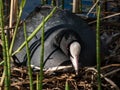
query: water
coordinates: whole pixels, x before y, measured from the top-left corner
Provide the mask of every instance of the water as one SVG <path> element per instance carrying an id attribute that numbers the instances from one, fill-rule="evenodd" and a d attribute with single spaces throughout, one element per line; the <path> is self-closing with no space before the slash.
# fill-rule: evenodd
<path id="1" fill-rule="evenodd" d="M 35 7 L 40 5 L 40 0 L 26 0 L 26 4 L 23 11 L 22 15 L 22 19 L 26 18 L 29 14 L 29 13 L 33 11 Z"/>
<path id="2" fill-rule="evenodd" d="M 26 0 L 26 4 L 23 11 L 22 18 L 22 19 L 26 18 L 29 14 L 29 13 L 33 11 L 35 7 L 40 5 L 40 1 L 42 0 Z M 82 10 L 85 12 L 88 12 L 92 5 L 92 0 L 82 0 Z M 65 3 L 64 7 L 66 7 L 64 8 L 71 11 L 72 9 L 72 0 L 65 0 L 64 4 Z M 51 1 L 52 0 L 48 0 L 49 5 Z M 83 13 L 85 14 L 87 13 Z M 90 16 L 91 16 L 91 15 L 90 14 Z"/>

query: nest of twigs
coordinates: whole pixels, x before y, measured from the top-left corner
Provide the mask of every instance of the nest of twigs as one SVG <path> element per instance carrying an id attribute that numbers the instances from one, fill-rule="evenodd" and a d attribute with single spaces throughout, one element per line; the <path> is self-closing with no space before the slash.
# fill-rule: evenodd
<path id="1" fill-rule="evenodd" d="M 54 71 L 44 72 L 43 86 L 43 90 L 64 90 L 65 88 L 65 84 L 67 81 L 71 90 L 96 90 L 97 88 L 98 83 L 97 78 L 97 69 L 96 71 L 95 67 L 88 68 L 81 68 L 79 71 L 79 75 L 75 75 L 74 72 L 75 71 L 70 71 L 64 72 L 60 70 L 58 71 L 59 70 L 52 72 Z M 101 67 L 102 74 L 101 72 L 102 84 L 102 90 L 119 90 L 119 88 L 118 86 L 120 85 L 119 83 L 120 77 L 119 72 L 120 74 L 120 64 L 112 64 L 107 66 Z M 26 67 L 16 67 L 14 66 L 11 70 L 11 89 L 14 90 L 28 90 L 30 89 L 29 85 L 30 81 L 29 83 L 28 71 Z M 36 88 L 36 82 L 37 84 L 36 78 L 38 74 L 38 72 L 34 72 L 33 74 L 33 78 L 34 82 L 33 81 L 34 87 L 35 90 Z"/>

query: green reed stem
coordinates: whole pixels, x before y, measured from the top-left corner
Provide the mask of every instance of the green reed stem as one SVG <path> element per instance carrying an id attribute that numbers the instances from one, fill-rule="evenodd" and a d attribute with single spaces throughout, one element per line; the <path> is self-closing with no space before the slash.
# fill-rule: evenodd
<path id="1" fill-rule="evenodd" d="M 30 90 L 33 90 L 33 81 L 32 74 L 31 63 L 30 52 L 28 43 L 27 39 L 26 26 L 25 22 L 23 23 L 24 25 L 24 34 L 26 45 L 27 58 L 28 69 L 28 73 L 30 81 Z"/>
<path id="2" fill-rule="evenodd" d="M 48 0 L 41 0 L 41 5 L 43 5 L 48 4 Z"/>
<path id="3" fill-rule="evenodd" d="M 52 6 L 56 6 L 56 0 L 52 0 L 51 3 Z"/>
<path id="4" fill-rule="evenodd" d="M 0 62 L 0 64 L 1 66 L 4 62 L 4 60 Z"/>
<path id="5" fill-rule="evenodd" d="M 22 14 L 22 12 L 26 2 L 26 0 L 22 0 L 20 5 L 20 9 L 19 13 L 16 24 L 13 36 L 12 40 L 9 51 L 9 56 L 11 57 L 12 56 L 12 52 L 13 46 L 15 39 L 18 28 L 20 20 L 20 18 Z M 1 63 L 0 61 L 0 65 L 4 63 L 4 61 L 2 61 Z"/>
<path id="6" fill-rule="evenodd" d="M 2 37 L 3 50 L 3 58 L 5 63 L 4 64 L 5 78 L 5 86 L 4 90 L 9 90 L 9 85 L 10 87 L 8 77 L 8 73 L 7 60 L 7 55 L 6 46 L 5 37 L 4 26 L 3 15 L 4 17 L 3 12 L 3 4 L 2 0 L 0 0 L 0 27 L 2 32 L 1 39 Z"/>
<path id="7" fill-rule="evenodd" d="M 62 9 L 64 9 L 64 0 L 60 1 L 62 2 Z"/>
<path id="8" fill-rule="evenodd" d="M 101 90 L 101 81 L 100 70 L 101 62 L 100 58 L 101 60 L 100 55 L 100 5 L 97 5 L 97 24 L 96 28 L 97 26 L 96 31 L 96 50 L 97 64 L 98 76 L 97 80 L 98 78 L 98 90 Z"/>
<path id="9" fill-rule="evenodd" d="M 37 34 L 42 27 L 44 23 L 43 22 L 41 23 L 40 24 L 34 31 L 27 39 L 28 43 L 35 35 L 36 34 Z M 52 16 L 55 12 L 57 8 L 56 6 L 54 9 L 53 7 L 53 9 L 50 13 L 45 19 L 44 22 L 46 23 Z M 12 56 L 13 55 L 19 52 L 25 45 L 25 40 L 20 47 L 14 52 L 13 52 Z"/>
<path id="10" fill-rule="evenodd" d="M 26 0 L 21 0 L 20 8 L 19 15 L 18 15 L 16 24 L 13 36 L 10 47 L 9 52 L 11 56 L 12 52 L 12 51 L 15 39 L 18 28 L 20 20 L 24 6 L 25 6 Z"/>
<path id="11" fill-rule="evenodd" d="M 6 50 L 7 62 L 7 72 L 8 76 L 7 74 L 8 78 L 8 84 L 9 86 L 8 87 L 10 88 L 10 81 L 11 69 L 11 65 L 10 58 L 9 51 L 8 38 L 6 35 L 5 38 Z"/>
<path id="12" fill-rule="evenodd" d="M 65 90 L 70 90 L 70 88 L 68 82 L 69 81 L 66 81 L 65 86 Z"/>
<path id="13" fill-rule="evenodd" d="M 45 0 L 41 0 L 41 5 L 45 5 Z"/>
<path id="14" fill-rule="evenodd" d="M 41 47 L 40 58 L 40 78 L 39 76 L 40 80 L 40 86 L 39 90 L 42 90 L 42 86 L 43 76 L 43 69 L 44 65 L 43 67 L 44 55 L 44 29 L 45 21 L 44 23 L 45 18 L 43 18 L 43 22 L 42 31 L 41 43 Z"/>

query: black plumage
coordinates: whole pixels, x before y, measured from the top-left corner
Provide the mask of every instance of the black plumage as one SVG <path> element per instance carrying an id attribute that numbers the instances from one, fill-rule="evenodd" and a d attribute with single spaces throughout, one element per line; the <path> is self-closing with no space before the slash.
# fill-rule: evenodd
<path id="1" fill-rule="evenodd" d="M 65 62 L 71 62 L 70 60 L 70 56 L 72 57 L 70 50 L 71 50 L 70 47 L 71 43 L 76 42 L 79 44 L 81 44 L 77 46 L 81 48 L 78 62 L 83 66 L 90 66 L 95 65 L 96 60 L 95 59 L 95 50 L 96 52 L 95 45 L 95 32 L 92 30 L 90 28 L 85 21 L 78 16 L 68 11 L 64 10 L 58 8 L 57 10 L 52 17 L 52 18 L 49 19 L 47 23 L 45 23 L 45 41 L 44 46 L 45 44 L 44 62 L 45 68 L 47 68 L 61 65 L 62 64 Z M 41 7 L 37 7 L 26 19 L 27 32 L 28 36 L 32 33 L 37 26 L 42 22 L 43 17 L 48 15 L 53 8 L 54 7 L 48 6 L 43 6 Z M 40 64 L 40 51 L 41 41 L 40 43 L 41 35 L 41 31 L 39 31 L 33 39 L 29 42 L 31 58 L 31 64 L 37 66 L 41 65 Z M 22 27 L 18 30 L 17 34 L 13 50 L 14 51 L 23 43 L 24 39 L 23 27 Z M 23 48 L 20 52 L 16 54 L 16 56 L 22 64 L 26 65 L 27 61 L 25 48 Z M 76 53 L 76 50 L 75 51 Z"/>

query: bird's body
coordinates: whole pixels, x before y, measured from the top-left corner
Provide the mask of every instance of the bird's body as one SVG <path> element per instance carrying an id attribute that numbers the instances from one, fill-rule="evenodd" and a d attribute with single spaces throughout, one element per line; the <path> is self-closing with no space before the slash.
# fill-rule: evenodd
<path id="1" fill-rule="evenodd" d="M 86 66 L 90 66 L 95 65 L 95 32 L 92 30 L 90 28 L 85 21 L 84 21 L 79 17 L 72 13 L 68 11 L 62 10 L 58 8 L 54 15 L 45 23 L 45 41 L 44 43 L 45 47 L 44 60 L 45 68 L 54 67 L 54 66 L 58 66 L 67 61 L 71 62 L 70 59 L 70 58 L 69 47 L 70 43 L 76 41 L 81 44 L 77 47 L 81 47 L 79 58 L 78 62 L 82 64 L 80 65 Z M 32 33 L 37 26 L 42 22 L 43 17 L 48 15 L 53 8 L 53 7 L 48 6 L 45 6 L 38 8 L 31 13 L 26 20 L 27 32 L 28 36 Z M 38 66 L 40 65 L 40 51 L 41 45 L 40 41 L 41 35 L 41 31 L 39 31 L 33 39 L 29 42 L 31 57 L 31 64 Z M 13 51 L 14 51 L 23 43 L 24 39 L 23 28 L 21 28 L 18 32 L 16 38 Z M 26 57 L 26 51 L 24 47 L 16 56 L 19 59 L 21 63 L 27 60 Z"/>

